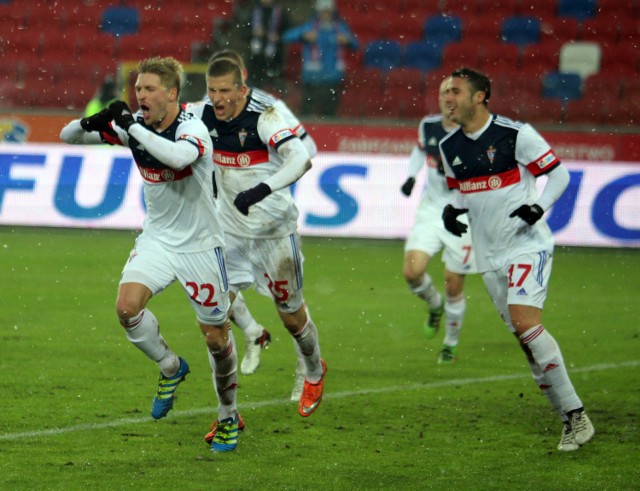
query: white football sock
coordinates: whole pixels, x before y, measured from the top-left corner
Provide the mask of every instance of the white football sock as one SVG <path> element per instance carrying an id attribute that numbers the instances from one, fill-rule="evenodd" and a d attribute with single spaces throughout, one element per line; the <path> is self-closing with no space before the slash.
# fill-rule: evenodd
<path id="1" fill-rule="evenodd" d="M 157 320 L 153 313 L 148 309 L 144 309 L 136 316 L 132 318 L 125 324 L 121 322 L 125 330 L 126 336 L 129 341 L 151 359 L 157 363 L 161 371 L 166 377 L 170 377 L 176 374 L 179 368 L 180 364 L 179 358 L 168 346 L 164 339 L 160 334 Z"/>
<path id="2" fill-rule="evenodd" d="M 213 352 L 208 349 L 209 360 L 212 371 L 212 377 L 213 385 L 218 397 L 218 419 L 219 421 L 235 416 L 236 410 L 236 400 L 238 376 L 237 375 L 237 353 L 234 339 L 231 330 L 229 330 L 229 342 L 226 347 L 218 351 Z"/>
<path id="3" fill-rule="evenodd" d="M 426 273 L 422 276 L 422 281 L 419 286 L 415 287 L 410 286 L 410 290 L 417 296 L 427 302 L 430 308 L 434 308 L 439 307 L 442 303 L 442 298 L 440 294 L 434 289 L 431 277 Z"/>
<path id="4" fill-rule="evenodd" d="M 457 297 L 451 297 L 447 296 L 445 304 L 445 337 L 443 343 L 448 346 L 457 346 L 459 339 L 460 330 L 461 330 L 466 308 L 466 301 L 463 293 Z"/>
<path id="5" fill-rule="evenodd" d="M 320 360 L 321 359 L 317 329 L 311 318 L 308 316 L 307 324 L 297 333 L 293 335 L 306 366 L 306 379 L 312 383 L 317 383 L 321 379 L 323 370 Z"/>
<path id="6" fill-rule="evenodd" d="M 236 296 L 231 306 L 231 319 L 239 329 L 241 329 L 246 337 L 252 339 L 257 339 L 262 333 L 262 329 L 252 316 L 246 305 L 242 292 L 239 291 Z"/>
<path id="7" fill-rule="evenodd" d="M 544 377 L 542 381 L 548 393 L 545 393 L 555 409 L 564 414 L 583 406 L 569 378 L 559 347 L 553 337 L 546 331 L 542 325 L 538 325 L 529 329 L 519 337 L 522 344 L 528 348 L 535 363 Z"/>

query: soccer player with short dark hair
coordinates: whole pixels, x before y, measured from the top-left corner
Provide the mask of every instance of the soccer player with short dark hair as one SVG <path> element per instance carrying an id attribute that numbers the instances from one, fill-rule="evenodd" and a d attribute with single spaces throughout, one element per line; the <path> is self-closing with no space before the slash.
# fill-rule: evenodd
<path id="1" fill-rule="evenodd" d="M 451 119 L 461 127 L 443 138 L 439 144 L 449 187 L 458 191 L 455 204 L 445 206 L 442 217 L 446 228 L 455 235 L 462 235 L 469 228 L 456 218 L 468 211 L 478 270 L 492 299 L 505 323 L 518 339 L 525 353 L 535 380 L 563 421 L 563 430 L 558 449 L 562 451 L 574 451 L 593 437 L 594 429 L 570 380 L 559 346 L 543 325 L 541 318 L 551 272 L 554 243 L 552 232 L 542 215 L 561 197 L 569 182 L 569 174 L 547 142 L 532 126 L 490 113 L 488 107 L 491 91 L 490 79 L 485 75 L 469 68 L 463 68 L 453 72 L 446 90 L 445 104 Z M 535 182 L 541 176 L 548 177 L 543 190 L 538 194 Z"/>

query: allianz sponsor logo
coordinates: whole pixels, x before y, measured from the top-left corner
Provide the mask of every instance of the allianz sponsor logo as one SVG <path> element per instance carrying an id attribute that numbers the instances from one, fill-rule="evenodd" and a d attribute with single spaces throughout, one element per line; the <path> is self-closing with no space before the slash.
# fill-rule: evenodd
<path id="1" fill-rule="evenodd" d="M 175 174 L 172 170 L 166 169 L 160 170 L 156 170 L 139 166 L 139 170 L 142 176 L 146 181 L 155 182 L 164 182 L 173 181 L 175 178 Z"/>
<path id="2" fill-rule="evenodd" d="M 497 176 L 492 176 L 487 179 L 483 179 L 478 181 L 464 181 L 459 184 L 460 191 L 465 193 L 481 191 L 488 190 L 498 189 L 502 187 L 502 179 Z"/>
<path id="3" fill-rule="evenodd" d="M 251 156 L 245 153 L 237 155 L 237 156 L 222 154 L 218 152 L 214 152 L 213 160 L 217 164 L 225 166 L 235 166 L 246 167 L 251 164 Z"/>

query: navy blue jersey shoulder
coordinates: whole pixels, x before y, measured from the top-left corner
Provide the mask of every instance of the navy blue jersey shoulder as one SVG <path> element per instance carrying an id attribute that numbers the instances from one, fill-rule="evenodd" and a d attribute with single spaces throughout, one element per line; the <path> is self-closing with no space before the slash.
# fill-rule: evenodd
<path id="1" fill-rule="evenodd" d="M 128 144 L 132 152 L 134 159 L 137 164 L 147 168 L 158 169 L 171 169 L 162 163 L 154 157 L 145 149 L 140 144 L 134 137 L 130 136 Z M 178 127 L 183 121 L 195 119 L 195 116 L 184 111 L 180 107 L 180 112 L 172 124 L 165 130 L 157 134 L 166 139 L 172 141 L 176 141 L 176 135 Z M 136 121 L 149 131 L 156 133 L 152 127 L 146 125 L 143 118 L 140 114 L 136 114 Z"/>
<path id="2" fill-rule="evenodd" d="M 434 159 L 437 163 L 437 169 L 440 174 L 444 175 L 442 160 L 439 149 L 439 142 L 448 134 L 442 125 L 442 115 L 426 116 L 422 122 L 422 128 L 423 140 L 421 143 L 422 147 L 426 154 Z"/>
<path id="3" fill-rule="evenodd" d="M 499 174 L 516 168 L 518 164 L 515 155 L 518 132 L 522 127 L 522 123 L 515 122 L 509 119 L 492 115 L 492 122 L 477 140 L 469 139 L 460 128 L 454 131 L 441 141 L 441 149 L 457 180 L 460 181 Z"/>
<path id="4" fill-rule="evenodd" d="M 245 106 L 239 116 L 229 121 L 222 121 L 217 119 L 211 102 L 207 102 L 203 110 L 202 119 L 208 130 L 212 140 L 214 151 L 221 151 L 235 153 L 266 149 L 267 145 L 260 140 L 257 129 L 258 119 L 267 106 L 264 102 L 256 100 L 254 97 L 249 97 Z"/>

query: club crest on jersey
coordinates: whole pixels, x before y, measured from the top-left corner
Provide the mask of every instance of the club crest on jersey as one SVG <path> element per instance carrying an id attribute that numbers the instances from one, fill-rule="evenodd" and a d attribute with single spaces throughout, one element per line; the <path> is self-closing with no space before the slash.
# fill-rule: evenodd
<path id="1" fill-rule="evenodd" d="M 438 142 L 436 138 L 435 137 L 431 137 L 428 141 L 427 145 L 428 144 L 430 146 L 437 146 L 438 144 Z"/>
<path id="2" fill-rule="evenodd" d="M 495 158 L 496 153 L 496 149 L 495 149 L 492 144 L 487 150 L 486 153 L 489 159 L 490 163 L 494 164 L 493 163 Z"/>
<path id="3" fill-rule="evenodd" d="M 238 135 L 241 147 L 243 147 L 248 134 L 246 130 L 244 128 L 240 131 L 239 131 Z"/>

